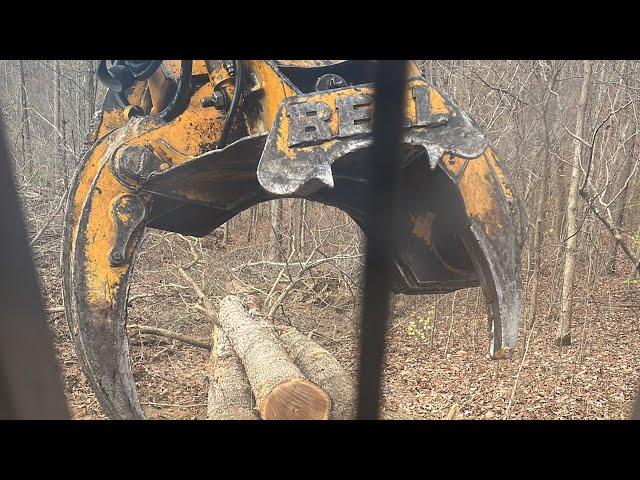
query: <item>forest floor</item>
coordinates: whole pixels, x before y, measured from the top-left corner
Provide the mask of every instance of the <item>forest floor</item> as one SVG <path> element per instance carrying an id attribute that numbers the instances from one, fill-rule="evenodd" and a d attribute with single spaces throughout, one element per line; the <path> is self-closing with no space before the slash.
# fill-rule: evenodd
<path id="1" fill-rule="evenodd" d="M 629 289 L 626 281 L 628 270 L 624 269 L 614 276 L 601 276 L 591 299 L 575 299 L 573 345 L 560 349 L 552 343 L 558 317 L 552 314 L 541 315 L 530 333 L 521 329 L 514 358 L 497 362 L 486 359 L 487 339 L 483 299 L 479 289 L 469 289 L 442 296 L 396 296 L 392 321 L 388 331 L 383 393 L 385 418 L 443 419 L 455 404 L 459 407 L 457 419 L 626 419 L 638 390 L 640 375 L 640 294 L 637 287 Z M 206 417 L 208 351 L 161 337 L 130 334 L 132 369 L 146 416 L 158 419 L 200 419 Z M 175 247 L 186 238 L 156 231 L 144 242 L 130 295 L 138 297 L 129 309 L 129 323 L 157 326 L 198 337 L 209 337 L 209 322 L 190 306 L 197 298 L 175 269 L 189 260 L 188 249 Z M 321 274 L 306 281 L 287 298 L 275 321 L 292 324 L 333 353 L 354 376 L 357 369 L 358 315 L 357 299 L 339 279 Z M 106 419 L 78 364 L 63 312 L 55 312 L 48 315 L 73 419 Z M 219 229 L 201 242 L 207 255 L 206 268 L 193 271 L 194 278 L 214 300 L 221 298 L 234 282 L 229 273 L 247 261 L 241 253 L 256 250 L 238 235 L 223 245 Z M 55 232 L 49 232 L 35 255 L 47 309 L 62 306 L 58 245 Z M 542 299 L 551 297 L 552 286 L 544 283 L 551 275 L 549 267 L 543 268 Z M 264 307 L 251 289 L 245 289 L 246 300 L 260 309 Z M 255 282 L 253 289 L 268 290 L 277 273 L 276 269 L 270 281 Z M 578 285 L 587 275 L 580 272 L 577 276 Z M 540 311 L 554 311 L 543 302 Z"/>

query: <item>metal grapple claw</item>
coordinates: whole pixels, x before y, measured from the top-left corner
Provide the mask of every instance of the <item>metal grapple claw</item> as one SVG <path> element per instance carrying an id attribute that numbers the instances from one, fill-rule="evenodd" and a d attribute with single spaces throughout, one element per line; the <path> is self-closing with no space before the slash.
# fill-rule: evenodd
<path id="1" fill-rule="evenodd" d="M 129 361 L 128 338 L 126 334 L 126 306 L 129 282 L 136 254 L 141 241 L 148 198 L 133 193 L 116 180 L 111 169 L 112 147 L 112 136 L 107 136 L 87 152 L 73 181 L 69 195 L 65 221 L 62 254 L 63 288 L 67 320 L 81 365 L 100 403 L 109 417 L 119 419 L 143 419 L 144 415 L 139 403 Z"/>
<path id="2" fill-rule="evenodd" d="M 468 234 L 462 237 L 480 280 L 487 306 L 491 337 L 489 347 L 489 356 L 494 359 L 505 359 L 510 357 L 515 347 L 522 304 L 520 269 L 520 254 L 523 237 L 524 221 L 522 209 L 506 181 L 504 171 L 490 148 L 482 156 L 469 161 L 458 184 L 469 220 Z"/>
<path id="3" fill-rule="evenodd" d="M 129 283 L 144 230 L 148 227 L 201 237 L 250 206 L 277 197 L 305 198 L 342 209 L 367 233 L 366 201 L 370 176 L 371 126 L 374 98 L 367 61 L 234 61 L 242 75 L 231 75 L 223 61 L 193 61 L 194 82 L 188 81 L 193 71 L 183 66 L 171 116 L 153 116 L 153 85 L 133 84 L 130 93 L 108 94 L 88 149 L 72 182 L 65 215 L 62 255 L 63 291 L 67 318 L 80 363 L 103 409 L 112 418 L 144 419 L 129 363 L 126 321 Z M 454 102 L 427 83 L 414 65 L 407 89 L 401 165 L 398 179 L 400 191 L 393 276 L 394 291 L 407 294 L 441 293 L 481 285 L 487 304 L 490 337 L 489 354 L 494 359 L 509 358 L 514 349 L 521 307 L 520 253 L 524 234 L 524 211 L 507 181 L 505 172 L 481 130 Z M 209 100 L 217 94 L 230 97 L 229 112 Z M 218 144 L 223 131 L 229 138 Z"/>

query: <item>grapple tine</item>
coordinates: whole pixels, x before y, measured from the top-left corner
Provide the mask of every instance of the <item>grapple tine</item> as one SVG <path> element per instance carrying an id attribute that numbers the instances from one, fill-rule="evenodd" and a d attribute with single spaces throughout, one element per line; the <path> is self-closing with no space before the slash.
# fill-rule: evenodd
<path id="1" fill-rule="evenodd" d="M 493 359 L 503 359 L 510 358 L 516 343 L 519 319 L 522 306 L 520 268 L 520 252 L 524 226 L 523 212 L 507 182 L 504 170 L 489 147 L 481 157 L 468 160 L 458 184 L 469 220 L 469 230 L 462 238 L 479 277 L 487 305 L 490 337 L 489 356 Z"/>
<path id="2" fill-rule="evenodd" d="M 129 361 L 128 339 L 126 333 L 126 307 L 129 283 L 137 250 L 141 242 L 147 198 L 133 194 L 115 179 L 110 168 L 111 142 L 102 141 L 95 145 L 85 156 L 71 186 L 66 210 L 63 237 L 62 264 L 66 317 L 81 365 L 102 407 L 111 419 L 143 419 L 144 415 L 138 399 Z"/>

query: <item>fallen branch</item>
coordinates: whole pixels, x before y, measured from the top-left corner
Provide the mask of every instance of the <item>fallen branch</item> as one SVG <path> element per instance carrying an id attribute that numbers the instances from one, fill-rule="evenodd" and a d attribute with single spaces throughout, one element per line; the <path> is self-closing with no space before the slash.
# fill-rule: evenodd
<path id="1" fill-rule="evenodd" d="M 36 234 L 30 242 L 30 246 L 33 246 L 38 240 L 53 220 L 58 212 L 60 211 L 64 204 L 65 200 L 67 197 L 67 192 L 66 192 L 61 198 L 59 203 L 55 209 L 50 213 L 48 218 L 45 223 Z"/>
<path id="2" fill-rule="evenodd" d="M 66 311 L 64 306 L 56 306 L 58 307 L 52 307 L 44 309 L 45 313 L 58 313 Z"/>
<path id="3" fill-rule="evenodd" d="M 446 417 L 445 416 L 446 420 L 454 420 L 458 413 L 460 409 L 460 407 L 458 404 L 454 403 L 451 407 Z"/>
<path id="4" fill-rule="evenodd" d="M 190 345 L 211 351 L 211 343 L 205 339 L 193 337 L 169 330 L 161 328 L 134 324 L 127 326 L 128 329 L 135 330 L 140 334 L 149 334 L 174 339 Z"/>

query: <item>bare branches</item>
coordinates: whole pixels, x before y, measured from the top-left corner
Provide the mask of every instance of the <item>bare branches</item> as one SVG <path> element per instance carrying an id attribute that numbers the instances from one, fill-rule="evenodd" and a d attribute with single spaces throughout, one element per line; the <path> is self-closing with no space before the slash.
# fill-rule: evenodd
<path id="1" fill-rule="evenodd" d="M 590 150 L 589 162 L 587 166 L 586 173 L 583 168 L 584 177 L 583 182 L 579 190 L 583 191 L 585 188 L 589 179 L 590 174 L 594 156 L 594 148 L 595 140 L 600 130 L 612 116 L 616 114 L 625 108 L 633 103 L 633 101 L 631 101 L 619 108 L 609 113 L 597 126 L 594 130 L 591 143 L 586 145 Z M 577 138 L 578 137 L 571 134 L 572 137 Z M 585 142 L 581 138 L 580 141 Z"/>
<path id="2" fill-rule="evenodd" d="M 33 238 L 32 238 L 30 242 L 30 246 L 35 245 L 38 240 L 47 228 L 51 223 L 62 208 L 67 197 L 68 190 L 62 196 L 56 208 L 49 214 L 47 219 L 43 225 Z"/>
<path id="3" fill-rule="evenodd" d="M 166 329 L 136 324 L 126 326 L 129 330 L 138 334 L 146 334 L 159 336 L 176 340 L 200 348 L 210 351 L 211 349 L 211 343 L 206 339 L 202 339 L 182 334 L 172 331 Z"/>
<path id="4" fill-rule="evenodd" d="M 581 190 L 580 193 L 581 197 L 586 201 L 589 208 L 602 223 L 611 234 L 617 244 L 620 246 L 627 257 L 631 262 L 636 270 L 640 273 L 640 259 L 632 252 L 630 247 L 623 238 L 619 228 L 612 223 L 611 219 L 602 213 L 595 203 L 594 198 L 588 194 L 586 190 Z"/>

